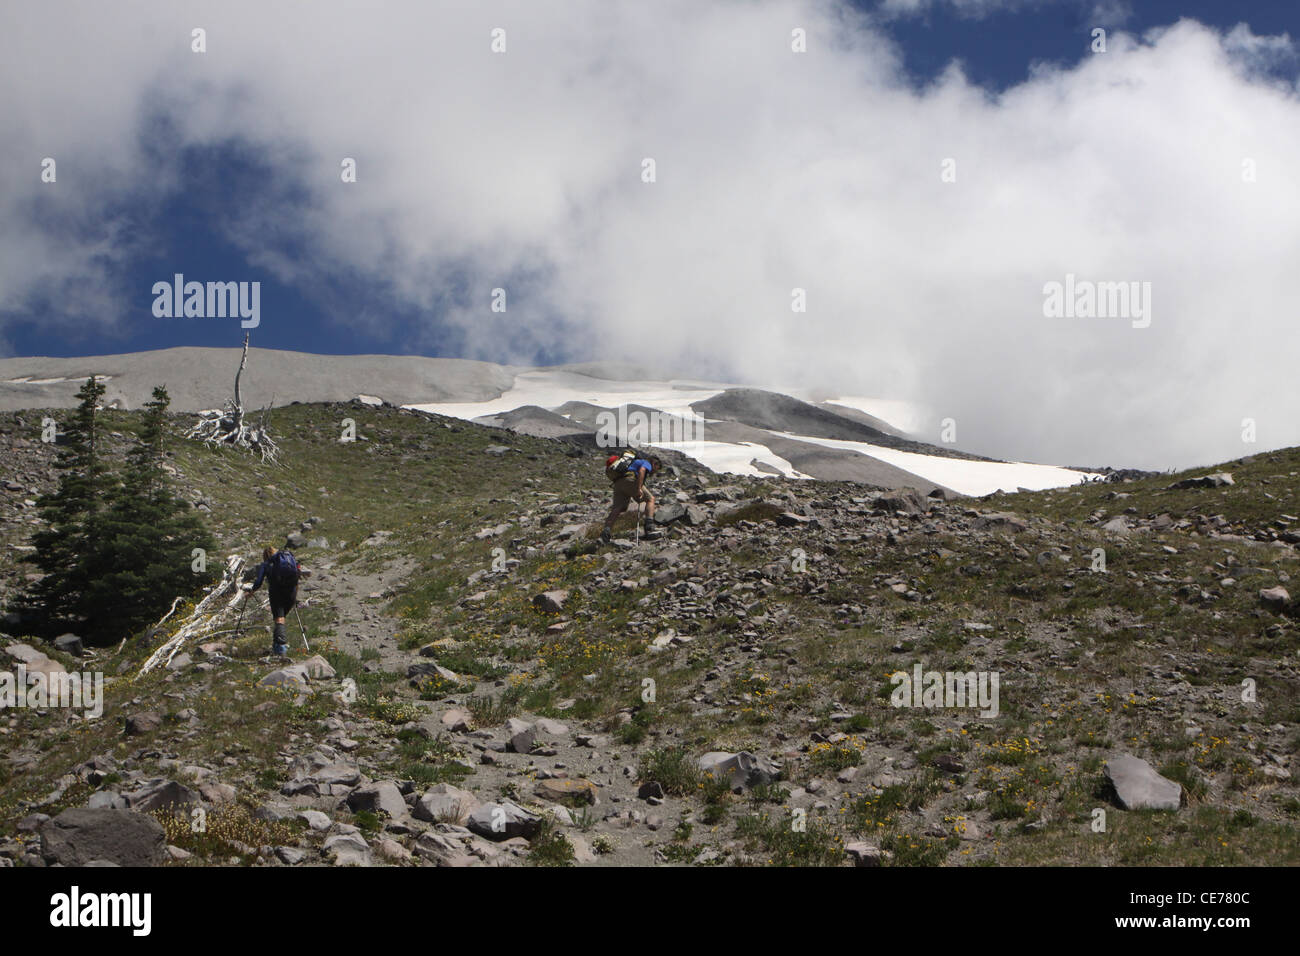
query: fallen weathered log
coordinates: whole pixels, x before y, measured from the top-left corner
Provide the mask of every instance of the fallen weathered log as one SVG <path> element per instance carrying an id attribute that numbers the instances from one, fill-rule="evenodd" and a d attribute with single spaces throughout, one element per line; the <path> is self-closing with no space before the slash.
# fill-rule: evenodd
<path id="1" fill-rule="evenodd" d="M 236 605 L 243 595 L 240 585 L 246 560 L 236 554 L 228 557 L 222 579 L 211 588 L 172 636 L 155 650 L 145 662 L 136 676 L 141 677 L 160 664 L 167 665 L 190 638 L 212 635 L 214 626 Z M 163 620 L 172 615 L 170 610 Z"/>

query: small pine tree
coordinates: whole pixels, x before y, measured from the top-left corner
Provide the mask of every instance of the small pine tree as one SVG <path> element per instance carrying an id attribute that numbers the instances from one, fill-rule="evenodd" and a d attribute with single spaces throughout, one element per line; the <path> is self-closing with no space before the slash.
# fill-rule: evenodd
<path id="1" fill-rule="evenodd" d="M 88 610 L 95 609 L 88 633 L 91 638 L 131 632 L 159 618 L 177 594 L 190 594 L 200 585 L 213 581 L 213 570 L 194 571 L 192 552 L 197 548 L 211 554 L 217 545 L 198 515 L 187 504 L 174 496 L 163 468 L 165 455 L 166 413 L 170 400 L 165 388 L 156 387 L 146 409 L 138 443 L 128 454 L 120 491 L 96 519 L 99 532 L 94 550 L 89 556 L 90 581 L 86 591 Z"/>
<path id="2" fill-rule="evenodd" d="M 193 567 L 192 549 L 215 550 L 215 542 L 198 515 L 173 494 L 163 467 L 169 398 L 165 389 L 158 386 L 146 408 L 138 441 L 128 454 L 121 481 L 83 460 L 81 469 L 68 468 L 59 489 L 69 488 L 59 507 L 69 508 L 85 484 L 79 476 L 88 469 L 98 476 L 99 495 L 94 504 L 81 510 L 81 532 L 70 540 L 54 541 L 59 525 L 38 536 L 49 550 L 43 555 L 48 575 L 40 584 L 46 619 L 58 616 L 78 619 L 83 633 L 91 641 L 115 638 L 132 632 L 160 617 L 177 594 L 190 594 L 215 577 L 212 567 L 196 573 Z M 56 554 L 65 567 L 61 572 L 50 559 Z M 79 409 L 77 421 L 84 421 L 83 409 Z M 82 445 L 94 451 L 94 441 Z"/>
<path id="3" fill-rule="evenodd" d="M 55 491 L 41 496 L 37 502 L 39 514 L 47 527 L 33 536 L 32 542 L 36 549 L 30 560 L 46 575 L 30 592 L 30 604 L 44 620 L 53 621 L 61 617 L 76 617 L 88 579 L 84 556 L 93 550 L 97 517 L 112 489 L 113 480 L 101 457 L 98 413 L 105 386 L 91 376 L 77 393 L 80 403 L 64 432 L 64 441 L 56 459 L 59 484 Z"/>

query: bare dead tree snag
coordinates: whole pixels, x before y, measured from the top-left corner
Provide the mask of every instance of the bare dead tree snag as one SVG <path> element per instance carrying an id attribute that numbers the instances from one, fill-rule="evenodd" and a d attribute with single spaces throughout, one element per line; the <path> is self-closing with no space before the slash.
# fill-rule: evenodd
<path id="1" fill-rule="evenodd" d="M 240 387 L 240 380 L 247 363 L 250 336 L 245 332 L 241 361 L 235 377 L 233 400 L 228 400 L 223 410 L 212 410 L 201 412 L 199 421 L 185 434 L 187 438 L 196 439 L 213 446 L 224 445 L 247 449 L 259 453 L 262 461 L 276 463 L 278 459 L 278 448 L 265 423 L 267 410 L 263 409 L 262 417 L 256 426 L 249 426 L 246 422 Z"/>

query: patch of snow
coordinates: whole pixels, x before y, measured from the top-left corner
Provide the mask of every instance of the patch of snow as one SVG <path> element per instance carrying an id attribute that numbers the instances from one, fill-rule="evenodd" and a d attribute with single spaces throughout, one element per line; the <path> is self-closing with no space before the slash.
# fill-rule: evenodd
<path id="1" fill-rule="evenodd" d="M 571 400 L 611 409 L 624 405 L 638 405 L 672 415 L 693 416 L 692 403 L 715 397 L 733 386 L 684 380 L 654 381 L 626 381 L 596 378 L 585 374 L 548 369 L 516 373 L 513 386 L 499 397 L 484 402 L 411 404 L 406 407 L 466 420 L 486 419 L 530 404 L 553 411 Z M 979 496 L 998 490 L 1013 492 L 1020 487 L 1035 490 L 1071 485 L 1090 477 L 1079 472 L 1048 465 L 971 461 L 899 451 L 863 442 L 841 441 L 791 434 L 786 436 L 800 441 L 861 453 L 967 495 Z M 761 477 L 764 473 L 749 463 L 756 458 L 790 478 L 811 479 L 764 445 L 749 442 L 683 441 L 656 443 L 690 456 L 714 472 Z M 828 402 L 872 415 L 906 432 L 915 432 L 922 423 L 921 409 L 909 403 L 858 396 L 841 396 Z M 768 389 L 808 401 L 798 390 Z"/>
<path id="2" fill-rule="evenodd" d="M 812 477 L 796 471 L 789 461 L 777 455 L 764 445 L 750 442 L 733 443 L 709 441 L 656 442 L 652 447 L 667 448 L 691 457 L 715 473 L 729 473 L 750 476 L 763 477 L 765 473 L 751 464 L 752 460 L 757 459 L 779 470 L 788 478 L 807 479 Z"/>
<path id="3" fill-rule="evenodd" d="M 16 379 L 5 380 L 5 384 L 28 385 L 48 385 L 65 383 L 71 381 L 66 377 L 56 377 L 40 379 L 33 378 L 29 376 L 24 376 Z M 114 376 L 97 374 L 92 377 L 99 382 L 104 382 L 111 381 Z M 84 381 L 79 378 L 74 381 Z"/>
<path id="4" fill-rule="evenodd" d="M 1077 484 L 1096 475 L 1055 466 L 1013 462 L 985 462 L 900 451 L 863 442 L 826 439 L 787 433 L 789 438 L 843 450 L 855 451 L 895 466 L 966 495 L 981 496 L 998 490 L 1013 492 L 1022 487 L 1032 491 Z"/>
<path id="5" fill-rule="evenodd" d="M 414 404 L 407 407 L 466 420 L 505 413 L 525 405 L 533 405 L 552 410 L 570 401 L 584 402 L 607 408 L 630 404 L 643 406 L 671 414 L 691 415 L 690 403 L 712 398 L 729 387 L 677 380 L 664 382 L 606 380 L 569 372 L 546 370 L 522 372 L 516 375 L 513 387 L 494 400 L 471 403 L 438 403 Z"/>

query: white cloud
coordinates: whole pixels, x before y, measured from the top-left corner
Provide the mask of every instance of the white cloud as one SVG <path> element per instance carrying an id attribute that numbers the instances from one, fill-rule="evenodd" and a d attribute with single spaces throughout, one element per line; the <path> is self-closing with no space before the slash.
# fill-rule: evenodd
<path id="1" fill-rule="evenodd" d="M 1125 0 L 1097 0 L 1093 5 L 1090 19 L 1093 24 L 1107 28 L 1112 28 L 1122 26 L 1130 20 L 1133 14 L 1130 4 Z"/>
<path id="2" fill-rule="evenodd" d="M 916 402 L 940 419 L 955 417 L 960 447 L 1023 460 L 1164 467 L 1300 442 L 1292 275 L 1300 231 L 1300 104 L 1295 90 L 1259 73 L 1291 44 L 1238 29 L 1226 37 L 1188 20 L 1139 40 L 1112 32 L 1108 51 L 1067 70 L 1040 66 L 1026 83 L 993 97 L 969 85 L 956 67 L 921 93 L 910 88 L 890 43 L 846 7 L 809 0 L 624 2 L 569 0 L 562 16 L 535 2 L 253 4 L 239 1 L 177 8 L 144 2 L 30 7 L 0 39 L 0 165 L 0 311 L 66 285 L 114 322 L 147 321 L 150 295 L 105 287 L 110 264 L 154 242 L 135 227 L 140 207 L 186 187 L 174 159 L 178 147 L 239 144 L 266 164 L 256 204 L 214 219 L 257 267 L 317 291 L 345 272 L 383 285 L 397 302 L 448 311 L 470 356 L 527 362 L 535 345 L 559 342 L 576 357 L 649 358 L 698 377 L 788 382 Z M 1089 279 L 1151 281 L 1155 316 L 1143 331 L 1122 320 L 1044 319 L 1041 287 L 1070 273 Z M 59 158 L 58 186 L 38 182 L 41 157 Z M 507 285 L 511 311 L 493 317 L 488 294 Z M 1240 444 L 1241 418 L 1257 419 L 1260 447 Z M 341 158 L 357 158 L 359 183 L 339 182 Z M 490 53 L 489 30 L 507 28 L 508 53 Z M 790 313 L 791 288 L 807 289 L 809 313 Z M 207 28 L 208 53 L 189 52 L 192 27 Z M 791 28 L 808 30 L 809 52 L 790 52 Z M 640 161 L 655 157 L 659 182 L 640 183 Z M 940 182 L 940 162 L 957 159 L 957 183 Z M 383 324 L 382 301 L 358 321 Z M 1257 182 L 1242 182 L 1244 159 L 1256 163 Z"/>

